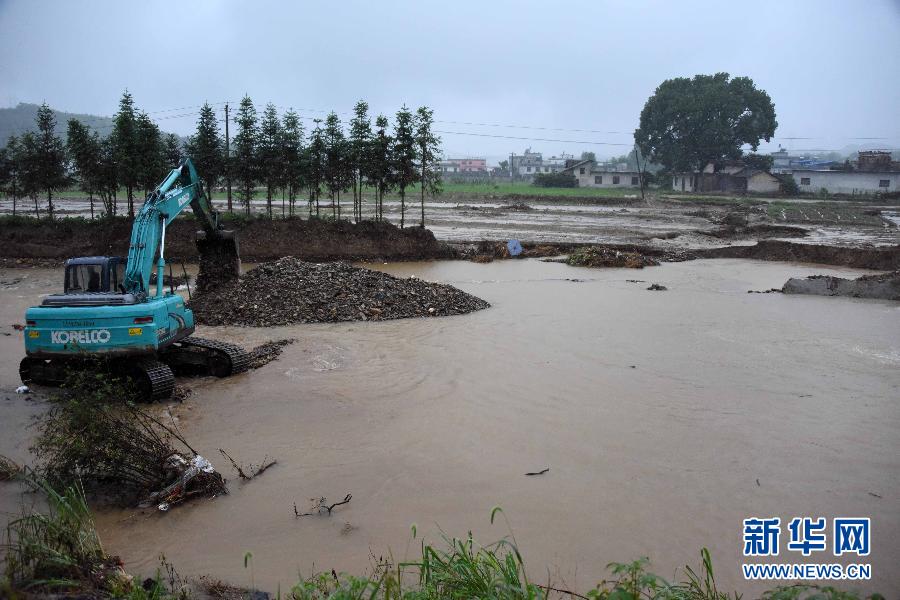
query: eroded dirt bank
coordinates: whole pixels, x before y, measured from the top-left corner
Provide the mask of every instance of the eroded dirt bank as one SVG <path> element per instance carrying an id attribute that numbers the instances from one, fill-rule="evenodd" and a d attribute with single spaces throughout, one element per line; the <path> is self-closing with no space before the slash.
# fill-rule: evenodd
<path id="1" fill-rule="evenodd" d="M 832 246 L 813 244 L 801 244 L 775 240 L 762 240 L 753 245 L 732 246 L 694 251 L 695 258 L 748 258 L 760 260 L 800 262 L 882 270 L 900 270 L 900 245 L 883 247 L 860 247 Z"/>
<path id="2" fill-rule="evenodd" d="M 238 235 L 241 258 L 246 261 L 272 260 L 290 255 L 313 261 L 328 260 L 410 260 L 448 257 L 452 252 L 436 239 L 431 231 L 417 227 L 401 229 L 387 222 L 365 222 L 358 224 L 311 219 L 252 219 L 228 221 L 225 228 L 235 230 Z M 53 221 L 24 219 L 5 221 L 0 229 L 0 258 L 51 260 L 64 260 L 72 256 L 123 255 L 127 250 L 131 234 L 132 220 L 123 218 L 111 220 L 64 219 Z M 168 228 L 166 239 L 167 256 L 173 260 L 196 261 L 198 255 L 194 239 L 198 224 L 192 219 L 177 219 Z"/>

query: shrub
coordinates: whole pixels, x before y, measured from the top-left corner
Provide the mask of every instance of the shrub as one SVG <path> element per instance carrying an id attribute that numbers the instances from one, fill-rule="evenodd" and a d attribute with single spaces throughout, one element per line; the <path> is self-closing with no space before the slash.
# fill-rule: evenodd
<path id="1" fill-rule="evenodd" d="M 577 180 L 574 175 L 567 173 L 539 173 L 534 176 L 533 183 L 534 186 L 548 188 L 574 188 L 579 186 Z"/>

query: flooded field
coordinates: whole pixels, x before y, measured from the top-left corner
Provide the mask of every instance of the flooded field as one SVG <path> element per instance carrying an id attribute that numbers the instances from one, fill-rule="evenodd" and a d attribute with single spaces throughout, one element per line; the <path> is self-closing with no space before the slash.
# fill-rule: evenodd
<path id="1" fill-rule="evenodd" d="M 755 219 L 778 225 L 800 226 L 808 232 L 805 238 L 791 238 L 805 243 L 858 246 L 863 244 L 892 245 L 900 243 L 900 221 L 897 216 L 897 203 L 878 200 L 840 200 L 753 198 L 709 199 L 654 196 L 643 202 L 635 194 L 626 197 L 580 201 L 557 197 L 518 201 L 476 197 L 426 202 L 426 225 L 440 239 L 450 241 L 503 240 L 514 238 L 530 242 L 625 243 L 651 243 L 669 247 L 696 248 L 722 245 L 722 240 L 705 235 L 715 230 L 728 211 L 739 210 Z M 89 204 L 85 199 L 64 199 L 57 201 L 59 215 L 89 216 Z M 384 205 L 386 218 L 399 224 L 401 204 L 395 200 L 387 200 Z M 420 222 L 418 199 L 407 202 L 406 223 L 413 226 Z M 265 213 L 265 200 L 254 200 L 252 207 L 254 213 Z M 309 214 L 305 201 L 295 206 L 296 214 L 305 217 Z M 0 214 L 11 213 L 11 201 L 0 201 Z M 374 204 L 365 202 L 363 216 L 374 216 Z M 331 215 L 331 207 L 323 200 L 320 214 Z M 341 211 L 346 215 L 352 214 L 352 205 L 344 203 Z M 218 199 L 215 203 L 219 210 L 226 210 L 226 203 Z M 276 216 L 283 214 L 280 202 L 273 207 Z"/>
<path id="2" fill-rule="evenodd" d="M 410 524 L 429 540 L 471 532 L 484 544 L 510 534 L 504 523 L 488 524 L 491 507 L 502 505 L 533 576 L 585 590 L 604 576 L 606 563 L 650 555 L 654 571 L 667 578 L 686 562 L 697 563 L 701 546 L 711 550 L 720 587 L 755 593 L 738 572 L 742 549 L 741 520 L 749 516 L 871 516 L 873 580 L 860 588 L 890 594 L 900 588 L 900 321 L 898 303 L 746 292 L 781 286 L 789 278 L 821 273 L 855 277 L 863 271 L 805 265 L 721 259 L 671 263 L 642 270 L 577 268 L 533 260 L 369 265 L 393 274 L 449 283 L 491 302 L 490 309 L 458 317 L 268 328 L 202 328 L 197 333 L 251 346 L 268 339 L 297 338 L 278 360 L 255 372 L 224 380 L 186 380 L 194 394 L 170 409 L 192 446 L 227 473 L 219 447 L 246 464 L 275 456 L 279 464 L 245 486 L 234 478 L 229 496 L 193 502 L 163 514 L 148 510 L 103 510 L 97 519 L 107 552 L 121 555 L 132 572 L 153 573 L 161 552 L 186 576 L 206 574 L 274 591 L 315 570 L 364 571 L 374 556 L 413 557 L 419 541 L 410 539 Z M 61 271 L 45 269 L 0 269 L 0 333 L 0 383 L 0 453 L 26 461 L 30 418 L 41 411 L 41 402 L 14 394 L 23 341 L 10 325 L 21 321 L 24 308 L 60 286 Z M 293 505 L 306 509 L 310 498 L 340 499 L 350 492 L 353 500 L 330 516 L 294 518 Z M 19 497 L 0 483 L 0 502 L 5 513 L 18 507 Z M 252 569 L 243 569 L 244 553 L 253 552 Z M 664 293 L 646 290 L 651 282 L 669 287 Z M 523 473 L 551 469 L 537 478 Z"/>

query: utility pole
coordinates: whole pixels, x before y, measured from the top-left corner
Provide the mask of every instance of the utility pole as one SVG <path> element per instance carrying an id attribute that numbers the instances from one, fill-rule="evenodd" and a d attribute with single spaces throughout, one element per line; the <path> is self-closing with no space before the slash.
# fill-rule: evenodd
<path id="1" fill-rule="evenodd" d="M 229 126 L 229 107 L 227 103 L 225 105 L 225 170 L 227 194 L 227 209 L 230 214 L 232 211 L 232 194 L 230 172 L 230 149 Z"/>

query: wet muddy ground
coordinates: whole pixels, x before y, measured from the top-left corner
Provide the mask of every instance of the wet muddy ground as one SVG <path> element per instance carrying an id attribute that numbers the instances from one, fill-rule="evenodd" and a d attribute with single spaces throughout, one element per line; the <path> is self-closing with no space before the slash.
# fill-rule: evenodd
<path id="1" fill-rule="evenodd" d="M 180 507 L 167 514 L 133 510 L 102 510 L 97 519 L 107 551 L 122 555 L 132 572 L 154 572 L 161 552 L 186 575 L 210 574 L 239 584 L 286 589 L 299 573 L 332 569 L 359 572 L 369 566 L 372 555 L 414 556 L 410 524 L 429 540 L 469 532 L 486 544 L 509 534 L 505 523 L 488 524 L 491 506 L 502 505 L 534 577 L 553 579 L 584 590 L 603 577 L 606 563 L 650 555 L 655 572 L 667 577 L 686 562 L 697 563 L 701 546 L 710 547 L 721 588 L 759 591 L 740 578 L 741 520 L 749 516 L 872 516 L 873 580 L 860 588 L 890 594 L 900 588 L 900 403 L 900 307 L 896 302 L 746 293 L 780 286 L 790 277 L 824 274 L 855 278 L 862 270 L 730 259 L 666 263 L 641 270 L 580 268 L 531 260 L 476 263 L 458 261 L 369 265 L 393 274 L 449 283 L 490 302 L 493 308 L 458 317 L 265 328 L 200 328 L 197 333 L 253 346 L 271 339 L 297 338 L 277 360 L 256 371 L 226 380 L 189 380 L 193 394 L 171 409 L 190 443 L 226 472 L 218 447 L 245 464 L 275 456 L 279 464 L 244 486 L 232 474 L 231 495 Z M 0 452 L 20 462 L 27 458 L 30 418 L 41 411 L 40 401 L 14 395 L 23 340 L 9 325 L 20 321 L 25 307 L 57 288 L 62 275 L 57 269 L 0 269 L 0 337 Z M 349 492 L 354 497 L 331 516 L 294 518 L 293 503 L 304 509 L 312 498 L 342 499 Z M 15 510 L 20 498 L 0 483 L 2 510 Z M 244 553 L 253 552 L 253 570 L 243 568 Z M 665 285 L 667 292 L 646 291 L 652 282 Z M 550 467 L 544 476 L 523 475 Z"/>
<path id="2" fill-rule="evenodd" d="M 867 199 L 758 198 L 752 197 L 721 198 L 711 197 L 690 197 L 654 192 L 644 202 L 635 194 L 619 198 L 598 198 L 590 201 L 553 197 L 526 200 L 497 198 L 481 195 L 450 194 L 445 198 L 426 202 L 426 225 L 442 241 L 506 240 L 513 238 L 531 242 L 625 243 L 652 243 L 666 247 L 700 248 L 722 245 L 722 240 L 709 236 L 729 212 L 739 211 L 757 221 L 778 225 L 799 226 L 808 232 L 802 240 L 808 243 L 857 246 L 863 244 L 890 245 L 900 243 L 900 205 L 897 200 Z M 63 198 L 58 201 L 59 215 L 87 215 L 88 204 L 85 200 Z M 392 222 L 400 224 L 400 201 L 388 200 L 385 204 L 385 215 Z M 419 204 L 414 201 L 407 203 L 406 223 L 413 226 L 419 224 Z M 265 200 L 255 200 L 252 208 L 255 213 L 265 212 Z M 0 214 L 9 214 L 11 201 L 0 201 Z M 375 206 L 369 201 L 364 204 L 363 215 L 369 218 Z M 299 203 L 296 209 L 300 216 L 308 216 L 306 203 Z M 323 203 L 321 215 L 331 215 L 331 208 Z M 341 208 L 345 215 L 352 214 L 352 204 Z M 217 208 L 225 210 L 225 202 L 216 201 Z M 275 214 L 282 214 L 278 205 Z"/>

